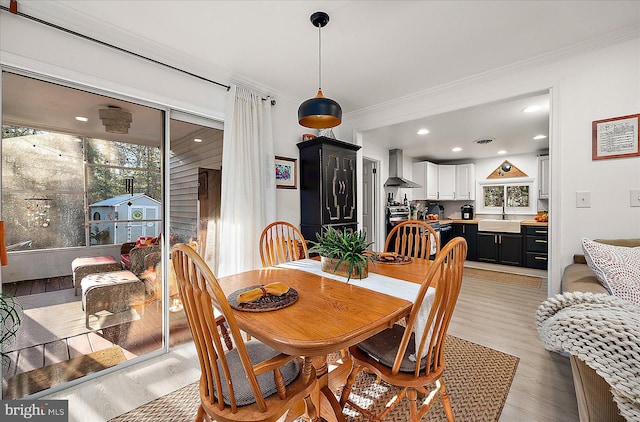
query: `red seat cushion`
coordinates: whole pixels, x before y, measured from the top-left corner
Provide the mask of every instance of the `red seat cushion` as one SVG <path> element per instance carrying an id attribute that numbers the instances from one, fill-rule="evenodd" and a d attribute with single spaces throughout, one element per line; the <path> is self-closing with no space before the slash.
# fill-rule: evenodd
<path id="1" fill-rule="evenodd" d="M 123 265 L 128 268 L 131 264 L 130 255 L 128 254 L 124 254 L 120 255 L 120 260 Z"/>
<path id="2" fill-rule="evenodd" d="M 75 258 L 72 262 L 72 270 L 74 273 L 76 269 L 81 267 L 88 266 L 100 265 L 116 263 L 116 259 L 111 256 L 97 256 L 95 257 L 85 257 Z"/>

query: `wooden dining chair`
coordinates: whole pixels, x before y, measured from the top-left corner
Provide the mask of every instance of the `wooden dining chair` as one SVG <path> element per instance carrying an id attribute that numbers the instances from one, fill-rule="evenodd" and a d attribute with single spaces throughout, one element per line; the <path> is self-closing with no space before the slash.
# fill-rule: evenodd
<path id="1" fill-rule="evenodd" d="M 343 408 L 348 403 L 368 419 L 380 421 L 406 397 L 409 403 L 410 421 L 417 422 L 427 413 L 435 400 L 441 399 L 448 421 L 455 421 L 450 401 L 442 376 L 445 368 L 444 345 L 447 331 L 461 287 L 463 268 L 467 250 L 466 241 L 461 237 L 457 237 L 448 243 L 436 256 L 420 288 L 405 327 L 396 325 L 348 349 L 353 361 L 353 368 L 347 379 L 341 395 L 340 403 Z M 388 383 L 401 389 L 396 400 L 388 405 L 379 416 L 349 400 L 353 384 L 361 370 L 366 370 Z M 427 400 L 418 408 L 417 395 L 429 396 Z M 415 339 L 416 333 L 420 334 L 417 354 Z M 422 306 L 425 299 L 434 301 L 430 305 Z M 435 292 L 428 290 L 433 281 L 435 286 Z M 434 386 L 431 392 L 426 388 Z"/>
<path id="2" fill-rule="evenodd" d="M 180 295 L 198 354 L 201 370 L 199 388 L 201 403 L 194 421 L 226 422 L 275 421 L 288 411 L 286 420 L 291 421 L 302 414 L 314 421 L 319 421 L 316 408 L 311 397 L 317 390 L 316 374 L 309 358 L 302 360 L 294 356 L 283 354 L 256 340 L 244 342 L 231 307 L 217 280 L 203 259 L 189 245 L 177 244 L 172 249 L 172 261 L 175 271 Z M 236 348 L 226 351 L 217 332 L 214 314 L 214 305 L 223 314 Z"/>
<path id="3" fill-rule="evenodd" d="M 286 262 L 309 258 L 307 243 L 299 230 L 290 223 L 282 221 L 277 221 L 266 226 L 263 231 L 260 238 L 260 255 L 263 267 L 274 266 Z"/>
<path id="4" fill-rule="evenodd" d="M 432 249 L 434 249 L 436 254 L 440 249 L 440 239 L 438 234 L 431 225 L 424 221 L 418 220 L 408 220 L 394 226 L 386 238 L 384 249 L 385 252 L 394 252 L 400 255 L 418 258 L 428 259 L 432 254 Z M 435 241 L 435 249 L 431 247 Z"/>

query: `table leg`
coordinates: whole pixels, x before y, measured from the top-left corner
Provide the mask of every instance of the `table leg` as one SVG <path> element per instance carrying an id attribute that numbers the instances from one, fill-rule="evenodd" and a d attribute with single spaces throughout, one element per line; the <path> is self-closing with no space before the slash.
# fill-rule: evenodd
<path id="1" fill-rule="evenodd" d="M 313 362 L 318 380 L 320 396 L 320 409 L 319 413 L 322 418 L 328 422 L 346 422 L 340 404 L 329 387 L 328 382 L 328 376 L 329 376 L 327 360 L 327 355 L 313 358 Z"/>

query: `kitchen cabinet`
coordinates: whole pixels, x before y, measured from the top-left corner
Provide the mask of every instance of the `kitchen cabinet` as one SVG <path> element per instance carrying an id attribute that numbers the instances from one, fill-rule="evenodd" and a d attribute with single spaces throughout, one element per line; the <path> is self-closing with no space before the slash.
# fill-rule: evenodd
<path id="1" fill-rule="evenodd" d="M 456 185 L 456 165 L 437 165 L 438 175 L 438 200 L 452 200 L 456 199 L 455 193 Z"/>
<path id="2" fill-rule="evenodd" d="M 539 192 L 538 199 L 548 199 L 549 197 L 550 180 L 549 178 L 550 172 L 549 163 L 549 155 L 545 156 L 538 156 L 538 182 Z"/>
<path id="3" fill-rule="evenodd" d="M 413 163 L 412 168 L 412 180 L 422 186 L 422 188 L 413 188 L 411 194 L 414 200 L 438 200 L 438 165 L 427 161 Z"/>
<path id="4" fill-rule="evenodd" d="M 427 161 L 417 162 L 413 164 L 413 181 L 423 186 L 412 190 L 412 199 L 417 200 L 475 200 L 475 164 L 447 165 L 439 165 Z"/>
<path id="5" fill-rule="evenodd" d="M 462 164 L 460 165 L 456 165 L 455 182 L 455 200 L 475 200 L 476 196 L 475 179 L 475 164 Z"/>
<path id="6" fill-rule="evenodd" d="M 525 242 L 525 266 L 530 268 L 547 269 L 548 265 L 548 226 L 523 226 L 523 231 Z"/>
<path id="7" fill-rule="evenodd" d="M 357 186 L 356 153 L 360 146 L 324 137 L 318 137 L 297 144 L 300 152 L 300 189 L 301 211 L 301 232 L 306 240 L 316 240 L 316 233 L 321 233 L 323 227 L 332 226 L 341 230 L 357 230 L 357 211 L 356 192 Z"/>
<path id="8" fill-rule="evenodd" d="M 467 242 L 467 255 L 466 259 L 472 261 L 477 261 L 477 236 L 478 232 L 477 228 L 477 224 L 465 223 L 454 223 L 453 225 L 454 237 L 463 237 Z"/>
<path id="9" fill-rule="evenodd" d="M 518 266 L 522 266 L 522 234 L 487 232 L 478 232 L 477 239 L 477 253 L 478 261 Z"/>

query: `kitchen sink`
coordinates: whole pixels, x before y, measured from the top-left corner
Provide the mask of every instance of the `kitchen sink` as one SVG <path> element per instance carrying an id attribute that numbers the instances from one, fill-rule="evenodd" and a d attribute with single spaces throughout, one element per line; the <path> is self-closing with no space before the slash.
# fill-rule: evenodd
<path id="1" fill-rule="evenodd" d="M 484 219 L 482 220 L 478 220 L 478 231 L 500 232 L 515 233 L 520 233 L 521 229 L 520 227 L 522 220 L 512 220 L 490 219 Z"/>

